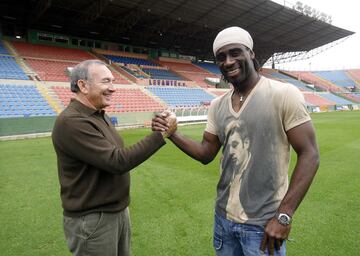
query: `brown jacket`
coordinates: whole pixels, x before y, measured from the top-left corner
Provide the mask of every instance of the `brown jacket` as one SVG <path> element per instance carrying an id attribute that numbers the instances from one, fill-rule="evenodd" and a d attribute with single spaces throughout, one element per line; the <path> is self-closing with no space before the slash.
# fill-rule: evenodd
<path id="1" fill-rule="evenodd" d="M 102 211 L 107 212 L 116 212 L 125 209 L 129 204 L 129 198 L 130 178 L 129 171 L 143 162 L 147 159 L 166 143 L 159 132 L 155 132 L 128 148 L 124 148 L 124 144 L 122 139 L 112 125 L 108 116 L 104 114 L 104 111 L 97 111 L 86 106 L 76 100 L 72 100 L 68 107 L 59 115 L 55 123 L 52 135 L 53 144 L 57 155 L 59 182 L 60 180 L 62 205 L 64 209 L 64 215 L 74 217 L 94 212 Z"/>

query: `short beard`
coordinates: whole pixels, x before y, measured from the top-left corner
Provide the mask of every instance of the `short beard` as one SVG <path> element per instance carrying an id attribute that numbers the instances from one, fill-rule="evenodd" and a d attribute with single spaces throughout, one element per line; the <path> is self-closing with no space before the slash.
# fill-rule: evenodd
<path id="1" fill-rule="evenodd" d="M 241 62 L 239 63 L 239 67 L 241 70 L 241 75 L 240 77 L 236 77 L 235 80 L 231 81 L 228 80 L 224 74 L 223 76 L 225 81 L 232 84 L 234 87 L 235 88 L 241 89 L 241 85 L 240 84 L 247 80 L 249 77 L 250 76 L 249 71 L 250 67 L 248 62 Z M 241 79 L 240 81 L 238 80 Z"/>

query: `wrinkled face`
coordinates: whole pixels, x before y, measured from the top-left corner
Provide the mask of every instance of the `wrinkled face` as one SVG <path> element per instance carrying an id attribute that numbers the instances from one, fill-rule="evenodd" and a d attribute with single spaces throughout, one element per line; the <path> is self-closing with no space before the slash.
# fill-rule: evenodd
<path id="1" fill-rule="evenodd" d="M 237 166 L 238 166 L 243 163 L 248 159 L 249 155 L 249 138 L 243 138 L 243 140 L 239 134 L 240 133 L 234 132 L 229 138 L 230 146 L 230 148 L 229 152 L 231 157 Z"/>
<path id="2" fill-rule="evenodd" d="M 230 44 L 224 46 L 217 51 L 215 56 L 217 64 L 219 67 L 221 72 L 227 81 L 231 82 L 234 86 L 238 86 L 249 78 L 252 72 L 256 72 L 252 60 L 255 57 L 253 52 L 242 44 Z"/>
<path id="3" fill-rule="evenodd" d="M 111 97 L 115 90 L 113 86 L 113 81 L 115 80 L 110 70 L 104 65 L 99 65 L 96 64 L 89 66 L 89 79 L 85 83 L 86 91 L 87 89 L 86 97 L 90 104 L 94 107 L 99 110 L 105 108 L 111 104 Z"/>

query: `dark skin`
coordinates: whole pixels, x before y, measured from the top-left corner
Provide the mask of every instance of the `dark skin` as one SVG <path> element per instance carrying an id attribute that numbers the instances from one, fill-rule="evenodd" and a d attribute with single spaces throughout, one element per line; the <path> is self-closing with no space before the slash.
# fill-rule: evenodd
<path id="1" fill-rule="evenodd" d="M 319 166 L 319 154 L 316 142 L 315 133 L 312 123 L 309 121 L 293 128 L 287 131 L 287 136 L 290 143 L 297 155 L 297 161 L 290 181 L 289 188 L 278 209 L 277 213 L 287 213 L 290 217 L 294 214 L 309 188 Z M 241 96 L 246 97 L 255 86 L 260 77 L 258 73 L 255 69 L 252 60 L 255 57 L 253 52 L 241 44 L 231 44 L 223 47 L 217 51 L 216 56 L 217 63 L 222 73 L 227 80 L 233 84 L 234 88 L 234 93 L 232 97 L 232 108 L 237 112 L 241 109 L 242 105 L 240 101 Z M 205 131 L 201 142 L 190 139 L 176 132 L 169 138 L 178 148 L 188 155 L 204 164 L 210 163 L 216 156 L 222 145 L 217 136 Z M 275 216 L 266 224 L 263 238 L 259 248 L 264 252 L 267 248 L 270 255 L 274 255 L 274 250 L 279 250 L 284 240 L 288 238 L 291 229 L 291 225 L 284 226 L 280 224 Z M 152 130 L 157 131 L 165 128 L 167 123 L 159 114 L 153 119 Z"/>

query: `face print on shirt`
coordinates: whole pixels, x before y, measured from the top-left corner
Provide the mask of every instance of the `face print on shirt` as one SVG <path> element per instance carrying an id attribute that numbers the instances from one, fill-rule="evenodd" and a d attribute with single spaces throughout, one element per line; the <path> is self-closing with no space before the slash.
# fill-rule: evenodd
<path id="1" fill-rule="evenodd" d="M 250 139 L 246 128 L 244 124 L 240 121 L 232 121 L 226 128 L 228 136 L 226 147 L 224 151 L 223 159 L 223 163 L 231 164 L 231 174 L 229 174 L 232 180 L 236 176 L 242 173 L 246 168 L 248 164 L 251 157 L 250 148 Z"/>

